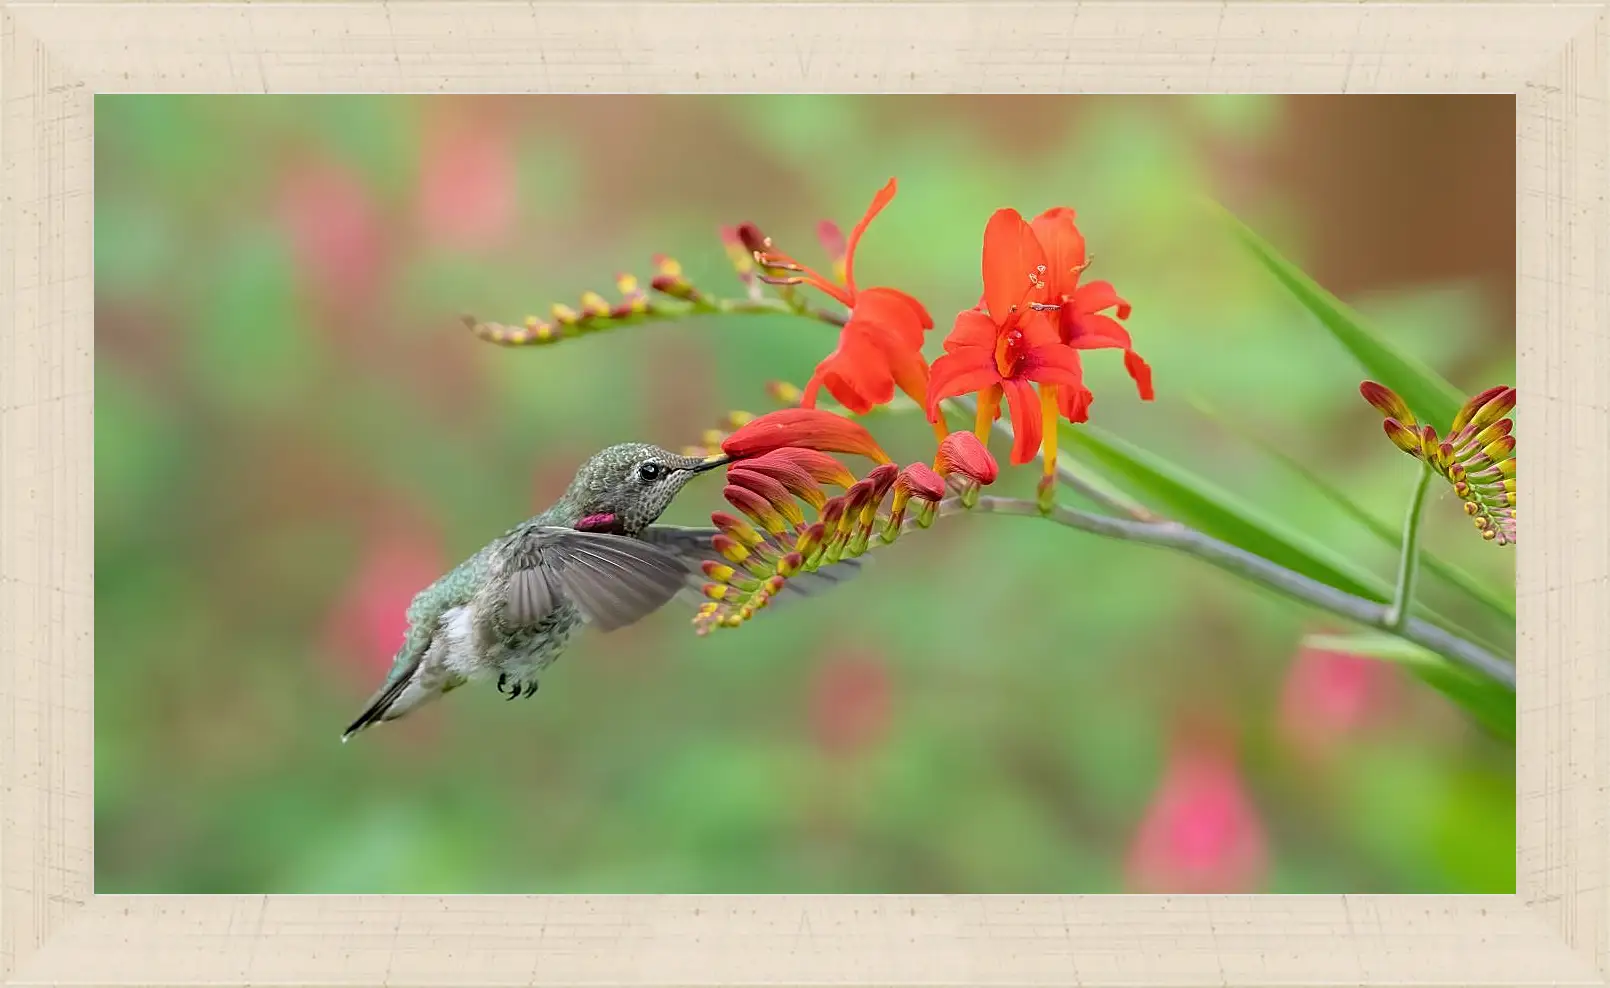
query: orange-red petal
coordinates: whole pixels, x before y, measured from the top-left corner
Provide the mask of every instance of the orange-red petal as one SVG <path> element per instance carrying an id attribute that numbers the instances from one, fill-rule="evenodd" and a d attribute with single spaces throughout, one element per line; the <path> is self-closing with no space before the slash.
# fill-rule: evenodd
<path id="1" fill-rule="evenodd" d="M 857 414 L 864 414 L 876 406 L 887 402 L 893 397 L 894 380 L 883 352 L 865 331 L 846 326 L 841 332 L 839 346 L 817 365 L 803 392 L 801 406 L 808 408 L 814 407 L 818 387 L 825 387 L 842 406 Z"/>
<path id="2" fill-rule="evenodd" d="M 1136 384 L 1138 392 L 1142 400 L 1150 401 L 1154 399 L 1154 394 L 1151 369 L 1148 363 L 1133 350 L 1126 350 L 1124 354 L 1124 367 Z"/>
<path id="3" fill-rule="evenodd" d="M 897 191 L 897 181 L 892 177 L 875 196 L 867 211 L 850 233 L 844 258 L 845 276 L 846 283 L 853 298 L 856 291 L 854 276 L 854 256 L 860 239 L 872 220 L 894 197 Z"/>
<path id="4" fill-rule="evenodd" d="M 1111 308 L 1117 308 L 1116 315 L 1118 319 L 1128 319 L 1131 313 L 1131 305 L 1116 293 L 1115 287 L 1109 281 L 1094 281 L 1077 287 L 1071 294 L 1071 307 L 1077 312 L 1083 314 L 1096 313 Z"/>
<path id="5" fill-rule="evenodd" d="M 1096 314 L 1075 314 L 1062 321 L 1063 332 L 1069 345 L 1079 349 L 1111 348 L 1128 349 L 1133 345 L 1131 335 L 1116 321 L 1108 316 Z"/>
<path id="6" fill-rule="evenodd" d="M 1046 279 L 1049 297 L 1055 299 L 1075 291 L 1079 272 L 1086 262 L 1086 245 L 1083 235 L 1077 228 L 1074 209 L 1066 207 L 1055 207 L 1042 213 L 1032 221 L 1031 227 L 1046 254 L 1048 269 Z"/>
<path id="7" fill-rule="evenodd" d="M 1005 325 L 1014 312 L 1026 310 L 1031 302 L 1045 302 L 1044 288 L 1034 288 L 1037 279 L 1042 286 L 1047 267 L 1045 253 L 1028 222 L 1014 209 L 1000 209 L 992 215 L 985 229 L 982 268 L 985 301 L 992 320 L 998 325 Z"/>
<path id="8" fill-rule="evenodd" d="M 1024 464 L 1032 461 L 1041 444 L 1042 436 L 1042 419 L 1039 398 L 1032 384 L 1025 380 L 1007 380 L 1002 382 L 1014 432 L 1014 441 L 1011 457 L 1012 464 Z"/>
<path id="9" fill-rule="evenodd" d="M 944 342 L 944 349 L 948 352 L 954 352 L 966 348 L 980 348 L 993 352 L 997 334 L 999 329 L 989 316 L 975 309 L 970 309 L 958 313 L 951 332 Z"/>
<path id="10" fill-rule="evenodd" d="M 986 350 L 970 348 L 966 351 L 942 355 L 933 363 L 928 382 L 928 414 L 931 421 L 937 421 L 939 403 L 944 399 L 975 392 L 998 383 L 1000 378 L 992 353 Z"/>
<path id="11" fill-rule="evenodd" d="M 849 323 L 862 326 L 875 325 L 886 329 L 910 348 L 920 349 L 923 344 L 924 333 L 933 326 L 932 318 L 920 302 L 905 293 L 891 288 L 878 287 L 864 290 L 856 296 L 855 304 Z"/>
<path id="12" fill-rule="evenodd" d="M 896 386 L 920 406 L 926 406 L 930 367 L 919 351 L 907 349 L 900 349 L 893 351 L 886 351 L 891 375 Z"/>
<path id="13" fill-rule="evenodd" d="M 1078 423 L 1089 421 L 1089 408 L 1095 397 L 1087 387 L 1070 388 L 1065 386 L 1058 389 L 1058 407 L 1061 414 L 1071 422 Z"/>
<path id="14" fill-rule="evenodd" d="M 1082 387 L 1082 367 L 1076 351 L 1060 343 L 1050 343 L 1027 351 L 1020 365 L 1018 376 L 1025 380 L 1076 388 Z"/>

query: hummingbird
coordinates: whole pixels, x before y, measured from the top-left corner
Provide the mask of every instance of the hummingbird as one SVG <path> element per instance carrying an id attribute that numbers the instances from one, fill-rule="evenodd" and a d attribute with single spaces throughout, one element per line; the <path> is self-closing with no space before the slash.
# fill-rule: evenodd
<path id="1" fill-rule="evenodd" d="M 710 540 L 717 530 L 654 524 L 684 486 L 697 475 L 727 464 L 727 456 L 690 457 L 651 444 L 628 443 L 610 446 L 585 461 L 561 497 L 546 510 L 514 526 L 416 595 L 407 610 L 408 630 L 384 682 L 342 736 L 342 742 L 375 723 L 394 720 L 467 683 L 496 676 L 498 692 L 511 700 L 536 694 L 539 673 L 556 660 L 576 634 L 589 625 L 606 632 L 634 624 L 677 597 L 697 595 L 704 579 L 701 563 L 713 553 Z M 791 580 L 791 596 L 807 595 L 843 580 L 859 566 L 842 564 Z"/>

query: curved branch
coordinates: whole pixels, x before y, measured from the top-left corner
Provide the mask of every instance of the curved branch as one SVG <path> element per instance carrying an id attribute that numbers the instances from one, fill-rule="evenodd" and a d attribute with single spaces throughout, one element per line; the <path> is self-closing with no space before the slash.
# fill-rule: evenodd
<path id="1" fill-rule="evenodd" d="M 1047 518 L 1060 524 L 1110 538 L 1173 549 L 1195 557 L 1296 600 L 1307 603 L 1361 624 L 1383 630 L 1452 659 L 1470 670 L 1497 682 L 1512 692 L 1515 688 L 1515 668 L 1489 651 L 1417 618 L 1411 618 L 1398 627 L 1393 626 L 1389 606 L 1351 595 L 1176 522 L 1112 518 L 1058 505 L 1045 515 L 1034 501 L 982 495 L 971 510 L 1010 515 Z M 949 515 L 965 510 L 957 500 L 944 502 L 941 511 Z"/>

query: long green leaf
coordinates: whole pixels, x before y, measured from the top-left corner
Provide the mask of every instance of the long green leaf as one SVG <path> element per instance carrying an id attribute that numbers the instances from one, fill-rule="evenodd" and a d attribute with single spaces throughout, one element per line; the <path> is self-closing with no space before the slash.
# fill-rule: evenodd
<path id="1" fill-rule="evenodd" d="M 1131 494 L 1150 500 L 1154 508 L 1205 533 L 1340 590 L 1381 603 L 1391 597 L 1391 584 L 1316 540 L 1289 527 L 1190 470 L 1134 446 L 1093 426 L 1060 423 L 1062 441 L 1070 448 L 1077 448 L 1114 478 L 1126 483 Z M 1483 642 L 1503 653 L 1514 647 L 1500 647 L 1484 636 L 1447 618 L 1421 603 L 1414 608 L 1429 622 L 1460 637 Z"/>
<path id="2" fill-rule="evenodd" d="M 1467 397 L 1440 375 L 1392 342 L 1355 311 L 1282 256 L 1271 245 L 1222 206 L 1212 202 L 1212 207 L 1225 221 L 1237 237 L 1262 264 L 1351 353 L 1369 376 L 1399 394 L 1421 420 L 1445 431 Z"/>
<path id="3" fill-rule="evenodd" d="M 1417 645 L 1383 633 L 1346 636 L 1317 635 L 1306 638 L 1304 644 L 1313 648 L 1358 655 L 1397 663 L 1465 708 L 1480 722 L 1499 736 L 1512 741 L 1515 737 L 1515 694 L 1497 683 L 1477 676 L 1436 654 Z"/>
<path id="4" fill-rule="evenodd" d="M 1087 424 L 1076 428 L 1062 422 L 1061 439 L 1067 446 L 1078 449 L 1114 476 L 1131 482 L 1133 493 L 1150 499 L 1159 510 L 1208 534 L 1343 591 L 1380 602 L 1387 601 L 1391 590 L 1386 582 L 1314 540 L 1292 530 L 1204 478 Z"/>
<path id="5" fill-rule="evenodd" d="M 1250 430 L 1240 428 L 1199 400 L 1192 398 L 1192 404 L 1226 431 L 1234 434 L 1276 460 L 1301 479 L 1313 490 L 1381 539 L 1386 545 L 1396 548 L 1402 539 L 1401 527 L 1383 522 L 1361 506 L 1344 492 L 1318 475 L 1291 456 Z M 1513 624 L 1516 619 L 1516 606 L 1512 596 L 1507 598 L 1456 565 L 1442 559 L 1422 546 L 1421 561 L 1426 570 L 1485 605 L 1500 617 Z"/>

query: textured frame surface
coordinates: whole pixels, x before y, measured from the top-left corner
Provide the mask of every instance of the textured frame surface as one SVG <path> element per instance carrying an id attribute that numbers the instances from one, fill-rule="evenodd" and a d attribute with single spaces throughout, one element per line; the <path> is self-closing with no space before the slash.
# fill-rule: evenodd
<path id="1" fill-rule="evenodd" d="M 0 3 L 0 975 L 7 984 L 1351 984 L 1602 984 L 1610 958 L 1606 876 L 1610 789 L 1610 520 L 1610 8 L 1597 4 L 634 3 L 144 4 Z M 1528 535 L 1520 547 L 1517 896 L 1112 897 L 611 897 L 93 896 L 93 94 L 131 91 L 880 92 L 1509 92 L 1517 94 L 1518 372 L 1533 458 L 1520 480 Z"/>

